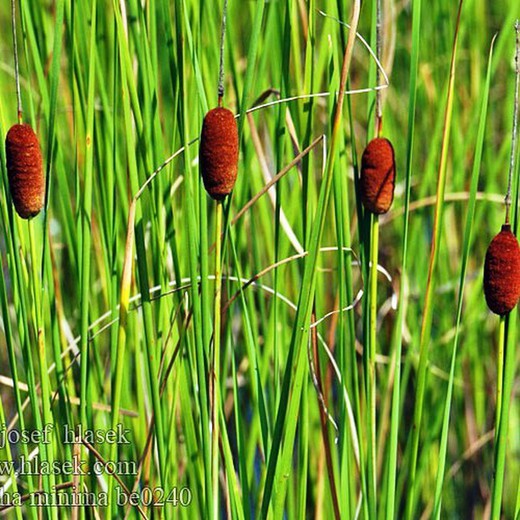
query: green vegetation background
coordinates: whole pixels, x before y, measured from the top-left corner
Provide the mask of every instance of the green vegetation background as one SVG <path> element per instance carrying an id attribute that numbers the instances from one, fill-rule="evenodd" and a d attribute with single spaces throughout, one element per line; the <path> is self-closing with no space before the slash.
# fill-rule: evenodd
<path id="1" fill-rule="evenodd" d="M 231 517 L 316 518 L 333 517 L 336 495 L 342 518 L 354 518 L 368 466 L 377 465 L 377 516 L 384 519 L 393 496 L 396 518 L 432 516 L 437 482 L 442 484 L 442 518 L 483 518 L 489 513 L 493 476 L 499 318 L 487 311 L 481 286 L 485 250 L 503 222 L 511 139 L 514 85 L 514 19 L 520 16 L 517 1 L 466 0 L 462 9 L 447 165 L 446 192 L 434 285 L 427 371 L 416 478 L 410 485 L 410 453 L 420 340 L 457 4 L 444 1 L 423 2 L 420 23 L 413 34 L 412 13 L 418 2 L 385 1 L 382 63 L 391 83 L 384 91 L 383 134 L 394 144 L 397 167 L 396 197 L 389 213 L 380 218 L 379 263 L 391 279 L 380 274 L 377 291 L 376 395 L 377 446 L 367 461 L 366 400 L 363 354 L 365 303 L 329 317 L 311 330 L 318 332 L 318 359 L 307 363 L 307 345 L 313 345 L 307 322 L 301 343 L 295 344 L 295 306 L 312 304 L 312 321 L 349 306 L 365 284 L 370 227 L 356 199 L 356 166 L 364 146 L 373 135 L 373 90 L 347 96 L 328 207 L 322 207 L 319 198 L 332 124 L 334 96 L 304 98 L 263 108 L 239 119 L 241 138 L 239 176 L 232 198 L 225 204 L 223 305 L 238 292 L 223 317 L 221 363 L 221 511 Z M 32 430 L 47 421 L 106 429 L 121 421 L 131 431 L 132 445 L 96 447 L 105 460 L 143 460 L 140 476 L 121 475 L 124 484 L 192 490 L 190 507 L 165 506 L 166 518 L 207 518 L 211 507 L 209 398 L 208 389 L 214 289 L 214 204 L 205 193 L 199 177 L 196 142 L 205 112 L 217 104 L 221 3 L 198 0 L 45 1 L 24 0 L 17 4 L 23 115 L 40 137 L 48 184 L 47 208 L 31 224 L 35 247 L 31 253 L 29 225 L 17 217 L 10 203 L 3 145 L 1 149 L 0 228 L 3 277 L 0 289 L 3 328 L 0 335 L 1 419 Z M 225 50 L 225 106 L 242 115 L 257 102 L 336 90 L 348 31 L 333 18 L 349 21 L 351 3 L 325 0 L 230 1 Z M 6 0 L 0 11 L 0 127 L 2 136 L 17 119 L 10 9 Z M 518 398 L 510 408 L 502 517 L 519 518 L 520 447 Z M 130 285 L 122 284 L 130 202 L 158 166 L 183 147 L 187 147 L 156 175 L 137 202 Z M 375 86 L 374 59 L 357 39 L 347 88 L 364 89 Z M 459 329 L 456 319 L 474 160 L 479 175 Z M 441 438 L 454 338 L 458 338 L 445 471 L 438 477 Z M 280 170 L 322 134 L 325 138 L 231 226 L 235 214 Z M 390 435 L 395 350 L 401 331 L 402 347 L 396 443 Z M 406 281 L 402 285 L 407 155 L 413 135 Z M 312 285 L 302 287 L 305 260 L 301 255 L 275 267 L 276 262 L 322 246 Z M 363 2 L 358 32 L 369 42 L 374 32 L 373 2 Z M 510 314 L 508 348 L 518 365 L 518 311 Z M 488 96 L 482 159 L 475 156 L 483 96 Z M 23 494 L 54 484 L 24 477 L 16 483 Z M 63 461 L 73 455 L 57 436 L 48 455 Z M 321 425 L 316 378 L 322 383 L 327 412 L 332 420 Z M 102 491 L 112 480 L 107 474 L 82 482 L 89 490 Z M 324 211 L 326 220 L 320 243 L 312 242 L 313 224 Z M 117 322 L 126 289 L 131 297 L 126 324 Z M 17 445 L 1 451 L 3 461 L 35 447 Z M 388 477 L 392 452 L 398 460 L 395 493 Z M 486 82 L 489 48 L 497 31 L 488 91 Z M 416 83 L 410 84 L 414 51 L 418 57 Z M 324 344 L 333 355 L 341 377 L 333 372 Z M 361 472 L 356 463 L 355 436 L 361 447 Z M 37 330 L 44 330 L 44 352 L 38 350 Z M 263 275 L 240 292 L 241 285 L 259 272 Z M 404 310 L 403 326 L 398 331 L 397 306 Z M 115 407 L 114 380 L 123 384 Z M 26 518 L 36 518 L 37 511 L 24 507 Z M 131 518 L 138 518 L 137 508 L 127 508 Z M 360 515 L 371 516 L 364 500 Z M 57 474 L 55 484 L 71 479 Z M 51 369 L 47 382 L 41 366 Z M 518 195 L 518 166 L 514 186 Z M 352 407 L 352 423 L 345 396 Z"/>

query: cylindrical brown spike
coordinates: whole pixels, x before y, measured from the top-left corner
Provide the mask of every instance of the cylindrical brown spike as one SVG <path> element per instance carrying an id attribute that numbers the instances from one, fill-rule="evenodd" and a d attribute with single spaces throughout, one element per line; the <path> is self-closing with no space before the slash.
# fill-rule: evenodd
<path id="1" fill-rule="evenodd" d="M 10 191 L 14 206 L 20 217 L 27 219 L 37 215 L 44 205 L 45 193 L 45 180 L 43 172 L 42 157 L 38 138 L 29 124 L 15 124 L 9 130 L 6 137 L 6 162 Z"/>
<path id="2" fill-rule="evenodd" d="M 238 159 L 238 134 L 236 122 L 233 113 L 227 109 L 220 106 L 209 111 L 205 116 L 201 134 L 199 155 L 200 169 L 205 188 L 212 199 L 221 200 L 227 196 L 233 189 L 237 177 Z"/>
<path id="3" fill-rule="evenodd" d="M 490 243 L 486 253 L 484 269 L 484 291 L 487 304 L 491 311 L 499 315 L 504 315 L 509 313 L 517 304 L 520 297 L 520 246 L 515 236 L 511 231 L 510 226 L 506 224 Z"/>
<path id="4" fill-rule="evenodd" d="M 388 211 L 393 201 L 395 180 L 395 164 L 394 151 L 392 145 L 388 139 L 384 138 L 375 138 L 368 144 L 363 153 L 362 158 L 360 181 L 361 196 L 362 202 L 366 209 L 375 214 L 382 214 Z"/>

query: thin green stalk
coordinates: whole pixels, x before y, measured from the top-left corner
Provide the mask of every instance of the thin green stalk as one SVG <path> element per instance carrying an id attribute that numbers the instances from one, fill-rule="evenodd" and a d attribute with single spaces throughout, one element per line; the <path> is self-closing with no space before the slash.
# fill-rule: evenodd
<path id="1" fill-rule="evenodd" d="M 121 279 L 121 284 L 119 308 L 119 322 L 117 338 L 117 348 L 115 362 L 115 369 L 112 370 L 113 375 L 112 382 L 112 429 L 116 429 L 118 424 L 121 401 L 123 372 L 124 374 L 126 345 L 128 340 L 127 335 L 127 322 L 131 283 L 132 278 L 133 250 L 136 200 L 134 199 L 130 205 L 128 220 L 127 238 L 123 271 Z M 115 483 L 113 478 L 109 482 L 108 505 L 108 511 L 111 510 L 113 491 Z M 117 455 L 117 444 L 113 443 L 110 450 L 110 460 L 115 462 Z"/>
<path id="2" fill-rule="evenodd" d="M 515 369 L 515 357 L 516 351 L 515 344 L 517 307 L 511 313 L 500 318 L 498 359 L 497 364 L 497 384 L 495 430 L 495 444 L 494 477 L 492 491 L 492 499 L 491 516 L 492 520 L 498 520 L 501 515 L 501 510 L 505 470 L 506 448 L 509 424 L 509 414 Z M 505 222 L 509 223 L 512 200 L 511 196 L 514 182 L 516 153 L 517 153 L 516 145 L 518 136 L 518 119 L 520 80 L 520 22 L 517 18 L 515 23 L 516 43 L 515 61 L 516 69 L 513 111 L 513 121 L 508 185 L 505 200 L 506 211 Z M 518 197 L 513 208 L 513 217 L 514 231 L 518 233 Z M 518 181 L 516 178 L 516 188 L 515 195 L 518 196 Z"/>
<path id="3" fill-rule="evenodd" d="M 36 244 L 34 227 L 35 223 L 34 219 L 28 220 L 31 264 L 32 270 L 31 274 L 33 291 L 34 303 L 36 333 L 38 349 L 43 419 L 43 428 L 54 427 L 54 422 L 50 406 L 51 398 L 50 385 L 46 358 L 45 343 L 45 325 L 43 316 L 42 301 L 41 293 L 42 295 L 41 281 L 38 260 L 39 256 Z M 53 451 L 53 442 L 45 443 L 41 442 L 39 446 L 40 453 L 42 454 L 42 461 L 48 462 L 51 468 L 54 460 Z M 55 485 L 55 475 L 51 472 L 43 475 L 44 488 L 47 493 L 51 493 Z M 58 516 L 58 511 L 56 507 L 50 507 L 47 511 L 48 517 L 57 520 Z"/>
<path id="4" fill-rule="evenodd" d="M 364 363 L 368 370 L 365 376 L 366 382 L 367 433 L 368 437 L 367 442 L 367 499 L 370 518 L 377 518 L 377 446 L 376 434 L 377 428 L 376 405 L 377 394 L 376 367 L 375 359 L 376 355 L 377 329 L 377 273 L 379 238 L 379 217 L 375 215 L 370 215 L 370 249 L 368 311 L 368 321 L 363 322 L 368 325 L 368 333 L 363 336 L 369 342 L 365 345 L 364 356 L 368 360 Z M 374 5 L 376 56 L 378 60 L 382 60 L 382 20 L 383 16 L 381 0 L 376 0 Z M 382 126 L 382 95 L 381 90 L 375 90 L 375 137 L 380 137 Z M 381 70 L 375 63 L 371 62 L 371 75 L 376 65 L 376 86 L 381 84 Z"/>
<path id="5" fill-rule="evenodd" d="M 191 349 L 195 363 L 196 378 L 193 375 L 198 391 L 194 393 L 198 403 L 198 410 L 200 421 L 198 432 L 200 439 L 192 444 L 197 447 L 198 463 L 203 467 L 202 476 L 205 494 L 200 497 L 201 504 L 205 517 L 211 518 L 212 512 L 211 448 L 210 427 L 211 419 L 209 415 L 210 388 L 208 386 L 209 353 L 208 348 L 209 343 L 206 339 L 205 317 L 202 311 L 201 296 L 198 285 L 198 278 L 201 273 L 199 269 L 199 240 L 198 223 L 196 211 L 196 201 L 199 197 L 196 193 L 196 182 L 191 172 L 191 157 L 189 147 L 189 122 L 187 100 L 187 79 L 185 75 L 186 65 L 184 40 L 187 29 L 184 27 L 183 4 L 182 0 L 175 0 L 175 7 L 176 14 L 175 21 L 175 36 L 177 56 L 176 62 L 178 69 L 176 90 L 178 94 L 177 118 L 181 143 L 185 147 L 183 171 L 185 178 L 185 188 L 186 218 L 183 219 L 185 232 L 184 246 L 187 250 L 187 264 L 191 283 L 190 298 L 193 317 L 193 338 Z M 201 287 L 205 280 L 201 280 Z M 202 103 L 206 98 L 201 98 Z"/>
<path id="6" fill-rule="evenodd" d="M 515 159 L 516 145 L 518 137 L 518 112 L 519 102 L 520 80 L 520 20 L 517 19 L 515 23 L 516 41 L 515 64 L 516 73 L 515 78 L 515 83 L 513 111 L 513 119 L 511 145 L 510 163 L 509 168 L 508 182 L 505 200 L 505 206 L 506 210 L 505 223 L 509 223 L 512 200 L 511 193 L 512 195 L 513 176 L 515 168 Z"/>
<path id="7" fill-rule="evenodd" d="M 16 356 L 13 341 L 6 290 L 6 285 L 4 276 L 0 276 L 0 288 L 2 312 L 2 324 L 5 336 L 14 390 L 17 413 L 19 414 L 21 428 L 24 429 L 25 422 L 19 388 L 18 370 L 16 364 Z M 18 123 L 22 124 L 23 120 L 22 115 L 23 111 L 20 85 L 19 64 L 18 47 L 16 25 L 16 0 L 11 0 L 11 18 L 16 87 L 17 105 L 17 113 Z M 19 492 L 15 470 L 13 465 L 9 475 L 12 480 L 12 488 L 15 493 Z M 5 425 L 5 416 L 2 402 L 0 398 L 0 424 Z M 6 443 L 5 452 L 7 456 L 7 460 L 12 460 L 12 453 L 9 443 Z M 28 482 L 28 490 L 31 494 L 34 489 L 33 479 L 29 475 Z M 28 449 L 25 442 L 21 446 L 24 457 L 28 458 Z M 22 515 L 21 508 L 17 507 L 15 509 L 17 518 L 21 519 Z M 33 519 L 37 517 L 34 508 L 30 508 L 30 513 Z M 31 260 L 34 262 L 34 255 Z"/>
<path id="8" fill-rule="evenodd" d="M 514 310 L 511 314 L 500 318 L 497 381 L 497 407 L 495 421 L 495 450 L 494 477 L 492 491 L 491 520 L 497 520 L 501 519 L 501 511 L 505 471 L 506 459 L 506 451 L 509 421 L 509 417 L 515 368 L 515 350 L 513 342 L 508 341 L 509 335 L 513 336 L 511 329 L 515 329 L 515 318 L 518 310 Z"/>
<path id="9" fill-rule="evenodd" d="M 23 119 L 22 115 L 23 113 L 20 84 L 19 71 L 18 46 L 17 42 L 16 23 L 16 0 L 11 0 L 11 14 L 13 45 L 14 54 L 15 72 L 16 89 L 17 101 L 18 123 L 21 124 Z"/>
<path id="10" fill-rule="evenodd" d="M 409 218 L 413 150 L 416 104 L 417 106 L 417 79 L 420 44 L 421 12 L 422 0 L 417 0 L 413 2 L 412 25 L 412 52 L 410 72 L 410 101 L 408 115 L 407 159 L 406 161 L 404 214 L 402 248 L 401 275 L 399 291 L 399 301 L 395 328 L 392 342 L 395 353 L 394 385 L 392 394 L 391 425 L 390 429 L 389 452 L 388 481 L 386 503 L 386 516 L 387 520 L 393 520 L 395 516 L 395 504 L 397 469 L 397 458 L 399 443 L 399 415 L 401 399 L 401 376 L 402 334 L 406 307 L 408 275 Z"/>
<path id="11" fill-rule="evenodd" d="M 218 520 L 219 516 L 219 436 L 220 380 L 220 358 L 221 312 L 221 291 L 222 281 L 221 258 L 221 242 L 222 220 L 223 211 L 222 206 L 222 201 L 217 201 L 216 206 L 215 239 L 215 280 L 214 313 L 213 348 L 212 365 L 212 370 L 210 371 L 212 394 L 212 416 L 211 460 L 213 503 L 213 519 Z"/>
<path id="12" fill-rule="evenodd" d="M 136 205 L 136 227 L 135 231 L 137 264 L 142 298 L 143 322 L 143 338 L 146 366 L 155 421 L 154 425 L 158 454 L 158 479 L 163 489 L 169 489 L 167 482 L 167 473 L 164 467 L 168 460 L 166 455 L 162 408 L 159 393 L 157 343 L 155 322 L 151 306 L 149 284 L 149 273 L 146 252 L 143 207 L 145 203 L 141 202 Z M 132 193 L 137 193 L 139 189 L 137 157 L 135 153 L 135 144 L 136 140 L 134 122 L 141 129 L 142 121 L 139 111 L 137 113 L 138 103 L 136 96 L 134 78 L 131 72 L 131 59 L 123 22 L 116 2 L 114 8 L 117 25 L 117 35 L 121 59 L 120 64 L 121 68 L 124 132 L 127 145 L 127 157 L 131 189 Z M 166 518 L 169 514 L 169 508 L 165 508 Z M 135 110 L 131 110 L 130 102 Z"/>
<path id="13" fill-rule="evenodd" d="M 258 0 L 256 8 L 247 59 L 247 67 L 242 94 L 240 102 L 240 117 L 238 123 L 239 142 L 241 142 L 244 125 L 246 120 L 245 113 L 248 108 L 249 100 L 251 93 L 255 69 L 256 58 L 262 26 L 263 15 L 265 6 L 268 0 Z"/>
<path id="14" fill-rule="evenodd" d="M 348 192 L 350 192 L 349 181 L 345 175 L 335 175 L 334 182 L 334 205 L 336 225 L 336 241 L 338 245 L 339 299 L 340 308 L 345 308 L 354 298 L 352 263 L 344 257 L 343 247 L 351 247 L 352 241 L 347 217 L 350 213 Z M 354 484 L 357 479 L 357 471 L 356 462 L 352 446 L 348 412 L 345 404 L 342 404 L 341 412 L 342 418 L 340 429 L 344 434 L 340 436 L 339 453 L 341 467 L 339 480 L 340 510 L 340 517 L 353 517 L 357 498 Z M 359 389 L 356 353 L 352 345 L 354 344 L 355 332 L 354 313 L 350 312 L 339 324 L 338 337 L 338 363 L 348 392 L 354 405 L 356 424 L 359 424 Z M 364 449 L 359 448 L 361 490 L 365 489 Z M 352 111 L 347 99 L 349 118 L 350 131 L 352 134 Z M 336 168 L 346 167 L 344 162 L 338 160 Z M 355 158 L 355 143 L 352 139 L 352 153 Z M 345 142 L 345 150 L 349 149 Z"/>
<path id="15" fill-rule="evenodd" d="M 520 518 L 520 475 L 519 477 L 517 487 L 517 492 L 515 508 L 514 519 L 517 520 Z"/>
<path id="16" fill-rule="evenodd" d="M 251 513 L 249 505 L 250 493 L 250 478 L 247 469 L 246 457 L 243 456 L 239 458 L 238 477 L 242 491 L 242 515 L 245 520 L 251 520 Z M 246 453 L 246 442 L 244 433 L 245 425 L 240 414 L 235 414 L 235 427 L 237 434 L 237 449 L 238 453 Z M 231 359 L 231 363 L 233 386 L 233 397 L 235 406 L 239 406 L 241 401 L 239 396 L 235 358 L 232 355 Z"/>
<path id="17" fill-rule="evenodd" d="M 325 219 L 331 188 L 343 106 L 345 89 L 353 51 L 354 41 L 359 19 L 361 5 L 359 0 L 355 0 L 352 7 L 351 28 L 347 45 L 344 55 L 338 96 L 326 169 L 321 188 L 315 220 L 313 224 L 309 244 L 309 254 L 306 258 L 303 278 L 299 297 L 298 306 L 283 383 L 281 396 L 269 459 L 264 493 L 260 518 L 267 518 L 273 487 L 277 490 L 274 511 L 275 517 L 281 517 L 287 484 L 287 476 L 291 464 L 301 393 L 304 380 L 306 358 L 303 354 L 306 350 L 308 335 L 308 325 L 311 313 L 315 286 L 317 257 L 325 223 Z M 285 449 L 280 457 L 282 438 Z"/>
<path id="18" fill-rule="evenodd" d="M 377 395 L 376 378 L 376 361 L 377 321 L 377 273 L 379 238 L 379 219 L 377 215 L 371 215 L 371 222 L 370 258 L 368 299 L 369 303 L 369 326 L 368 343 L 365 347 L 364 354 L 366 358 L 366 404 L 367 412 L 366 416 L 367 426 L 367 470 L 368 506 L 370 518 L 377 518 L 377 492 L 376 429 L 377 425 L 376 418 L 376 399 Z"/>
<path id="19" fill-rule="evenodd" d="M 4 329 L 10 368 L 13 381 L 13 390 L 16 407 L 16 412 L 19 414 L 21 430 L 25 429 L 25 420 L 23 415 L 22 402 L 20 394 L 18 370 L 16 363 L 16 358 L 14 349 L 13 334 L 9 314 L 9 307 L 7 299 L 4 275 L 0 277 L 0 303 L 2 314 L 1 314 Z M 0 398 L 0 424 L 5 425 L 5 417 L 3 403 Z M 27 484 L 29 493 L 33 493 L 34 487 L 32 476 L 28 475 Z M 13 490 L 18 492 L 18 487 L 15 474 L 14 466 L 10 475 L 13 480 Z M 27 446 L 24 442 L 21 447 L 24 457 L 28 458 L 29 454 Z M 8 443 L 6 444 L 5 451 L 8 459 L 12 459 L 12 452 Z M 20 507 L 15 509 L 18 520 L 22 520 L 22 512 Z M 34 508 L 29 508 L 29 512 L 34 520 L 37 518 Z"/>
<path id="20" fill-rule="evenodd" d="M 496 397 L 495 430 L 495 443 L 497 438 L 498 432 L 497 428 L 500 423 L 501 410 L 502 406 L 503 396 L 504 368 L 504 355 L 506 332 L 506 321 L 505 316 L 501 316 L 499 322 L 498 342 L 497 361 Z"/>
<path id="21" fill-rule="evenodd" d="M 308 487 L 309 475 L 310 437 L 309 402 L 308 396 L 309 390 L 309 385 L 303 385 L 301 407 L 301 426 L 299 430 L 298 449 L 298 470 L 300 477 L 298 480 L 298 488 L 299 500 L 295 508 L 296 513 L 292 517 L 303 520 L 307 518 L 307 513 Z M 330 486 L 335 485 L 334 482 L 329 480 Z M 332 502 L 336 503 L 337 501 L 331 498 Z M 337 509 L 334 507 L 335 514 Z"/>
<path id="22" fill-rule="evenodd" d="M 355 409 L 356 424 L 360 426 L 363 421 L 360 394 L 362 390 L 360 387 L 361 375 L 358 374 L 357 365 L 357 355 L 354 347 L 356 339 L 356 330 L 354 317 L 354 313 L 349 313 L 349 340 L 346 349 L 350 370 L 346 373 L 350 375 L 345 378 L 350 378 L 353 398 Z M 360 200 L 359 165 L 356 151 L 354 118 L 351 98 L 347 99 L 348 108 L 350 133 L 353 137 L 350 145 L 354 174 L 354 192 L 356 200 Z M 368 496 L 367 483 L 367 477 L 366 450 L 363 442 L 359 442 L 359 477 L 362 496 Z M 356 213 L 358 220 L 358 229 L 361 234 L 363 226 L 363 204 L 356 204 Z M 368 518 L 368 500 L 362 500 L 362 504 L 364 518 Z M 357 495 L 356 487 L 351 483 L 350 488 L 352 493 L 354 508 Z M 352 301 L 354 296 L 353 287 L 346 293 L 350 295 L 347 301 Z M 345 225 L 346 234 L 349 238 L 348 246 L 350 243 L 350 229 Z M 345 428 L 348 429 L 348 414 L 346 414 L 345 424 Z M 347 476 L 349 481 L 354 480 L 351 476 Z M 352 277 L 351 271 L 348 276 Z M 364 306 L 366 299 L 363 303 Z"/>
<path id="23" fill-rule="evenodd" d="M 230 517 L 237 520 L 245 520 L 245 516 L 242 510 L 240 497 L 244 490 L 240 486 L 237 477 L 237 471 L 235 467 L 230 443 L 226 428 L 226 420 L 223 407 L 219 406 L 220 413 L 221 429 L 222 433 L 221 437 L 222 449 L 225 466 L 227 468 L 226 477 L 227 485 L 226 487 L 229 494 L 229 501 L 231 504 L 231 513 Z"/>
<path id="24" fill-rule="evenodd" d="M 491 76 L 492 56 L 495 37 L 492 42 L 489 54 L 488 67 L 485 86 L 482 96 L 480 116 L 471 181 L 470 194 L 463 240 L 463 248 L 459 282 L 457 311 L 449 379 L 445 403 L 443 423 L 439 453 L 438 457 L 439 465 L 437 472 L 433 519 L 440 519 L 442 500 L 442 491 L 444 484 L 446 459 L 454 383 L 455 371 L 459 341 L 459 334 L 462 317 L 462 311 L 470 251 L 475 218 L 476 197 L 482 161 L 482 155 L 487 118 L 487 110 Z"/>
<path id="25" fill-rule="evenodd" d="M 19 324 L 18 331 L 20 338 L 25 376 L 27 380 L 28 390 L 34 422 L 38 430 L 42 429 L 42 422 L 33 358 L 33 352 L 32 335 L 30 331 L 30 305 L 27 301 L 26 294 L 35 288 L 31 285 L 22 265 L 23 261 L 17 253 L 21 248 L 18 238 L 18 233 L 16 227 L 18 220 L 13 208 L 11 207 L 9 213 L 9 228 L 10 232 L 5 236 L 9 237 L 8 243 L 9 247 L 8 251 L 8 255 L 11 259 L 10 271 L 16 284 L 13 288 L 17 319 Z M 23 410 L 20 405 L 20 426 L 25 425 L 25 418 L 23 418 Z M 16 359 L 16 352 L 9 355 Z M 31 515 L 34 517 L 33 509 L 31 507 Z M 24 443 L 24 450 L 28 446 Z M 19 393 L 19 387 L 16 392 Z M 15 376 L 13 372 L 13 380 Z"/>
<path id="26" fill-rule="evenodd" d="M 48 107 L 48 124 L 47 122 L 48 135 L 46 165 L 46 191 L 45 210 L 43 220 L 43 246 L 42 263 L 45 264 L 47 256 L 46 249 L 49 245 L 48 231 L 50 227 L 49 222 L 49 212 L 47 211 L 52 187 L 53 160 L 56 153 L 59 154 L 55 149 L 56 133 L 56 118 L 58 98 L 58 86 L 59 86 L 62 45 L 62 36 L 65 5 L 65 0 L 57 0 L 55 7 L 55 18 L 54 37 L 52 53 L 52 62 L 49 76 L 50 82 L 50 94 Z M 46 97 L 47 86 L 44 81 L 43 89 Z M 42 267 L 42 274 L 46 270 Z"/>
<path id="27" fill-rule="evenodd" d="M 82 231 L 81 250 L 80 254 L 81 262 L 81 335 L 80 350 L 81 356 L 80 405 L 80 421 L 84 428 L 88 428 L 88 409 L 90 400 L 88 396 L 89 380 L 89 336 L 88 332 L 89 318 L 91 255 L 91 225 L 93 178 L 93 143 L 95 76 L 96 54 L 95 50 L 96 40 L 96 12 L 97 0 L 92 0 L 91 23 L 90 58 L 88 77 L 88 94 L 86 140 L 85 146 L 86 150 L 86 159 L 82 203 Z"/>
<path id="28" fill-rule="evenodd" d="M 262 372 L 261 368 L 262 364 L 259 355 L 260 349 L 254 335 L 254 329 L 250 315 L 250 309 L 248 308 L 247 297 L 241 285 L 239 290 L 241 307 L 241 313 L 244 323 L 245 342 L 251 366 L 250 370 L 252 402 L 255 407 L 258 407 L 259 420 L 261 432 L 262 449 L 267 451 L 268 444 L 270 433 L 270 425 L 268 421 L 268 416 L 266 408 L 266 398 L 262 389 Z M 229 244 L 232 255 L 232 260 L 236 269 L 236 275 L 241 280 L 243 276 L 237 251 L 236 241 L 231 228 L 227 233 L 229 240 Z M 228 308 L 229 299 L 228 301 L 224 309 Z"/>
<path id="29" fill-rule="evenodd" d="M 8 476 L 11 480 L 12 491 L 13 495 L 19 492 L 17 481 L 17 477 L 14 465 L 11 465 L 10 468 L 9 473 L 3 476 Z M 13 460 L 13 457 L 11 448 L 10 443 L 7 442 L 5 446 L 2 448 L 2 452 L 5 453 L 5 458 L 0 459 L 3 463 L 4 460 L 11 461 Z M 0 398 L 0 426 L 5 427 L 6 422 L 4 408 L 2 400 Z M 18 520 L 22 520 L 22 507 L 14 507 L 14 511 Z M 35 508 L 28 508 L 30 513 L 33 518 L 36 518 L 35 512 Z M 27 452 L 27 449 L 24 449 L 25 453 Z M 27 457 L 26 453 L 23 455 Z"/>
<path id="30" fill-rule="evenodd" d="M 447 173 L 447 164 L 453 108 L 454 85 L 459 31 L 463 0 L 460 0 L 459 4 L 453 44 L 444 121 L 443 137 L 438 175 L 434 223 L 428 272 L 428 278 L 425 296 L 419 348 L 419 363 L 417 377 L 417 387 L 414 407 L 413 424 L 411 435 L 412 443 L 412 450 L 410 462 L 409 488 L 405 519 L 409 520 L 413 517 L 416 489 L 416 474 L 420 435 L 427 373 L 428 351 L 433 313 L 433 295 L 436 278 L 435 271 L 438 259 L 440 241 L 443 225 L 443 217 L 444 197 Z"/>

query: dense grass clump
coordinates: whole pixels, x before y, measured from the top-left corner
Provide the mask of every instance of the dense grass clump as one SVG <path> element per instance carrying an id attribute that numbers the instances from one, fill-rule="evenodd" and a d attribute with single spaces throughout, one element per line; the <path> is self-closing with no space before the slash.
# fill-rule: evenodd
<path id="1" fill-rule="evenodd" d="M 0 132 L 8 138 L 0 150 L 0 513 L 17 520 L 124 519 L 350 520 L 483 519 L 492 511 L 493 520 L 520 516 L 520 451 L 517 278 L 508 274 L 515 261 L 513 235 L 519 236 L 519 167 L 512 166 L 509 224 L 490 249 L 484 290 L 482 273 L 489 243 L 503 222 L 514 100 L 514 20 L 520 14 L 513 0 L 464 0 L 458 21 L 457 1 L 230 0 L 224 17 L 224 0 L 14 0 L 19 54 L 18 89 L 11 31 L 0 31 Z M 12 14 L 6 1 L 0 3 L 0 26 L 10 28 Z M 75 460 L 88 470 L 78 475 L 66 470 Z M 496 303 L 500 318 L 488 311 L 486 293 Z M 39 463 L 34 474 L 22 471 L 28 459 Z M 37 432 L 25 443 L 15 437 L 21 431 Z M 55 465 L 56 473 L 44 474 L 41 463 Z"/>

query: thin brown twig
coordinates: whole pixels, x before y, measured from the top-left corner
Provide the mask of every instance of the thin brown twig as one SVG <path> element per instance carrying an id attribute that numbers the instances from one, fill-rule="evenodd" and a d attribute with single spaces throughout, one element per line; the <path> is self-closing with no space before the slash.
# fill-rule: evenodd
<path id="1" fill-rule="evenodd" d="M 323 135 L 318 137 L 306 148 L 299 154 L 286 166 L 276 175 L 255 195 L 240 209 L 232 220 L 230 225 L 234 225 L 247 211 L 250 207 L 256 203 L 259 198 L 263 195 L 275 184 L 295 166 L 314 148 L 323 140 L 324 136 Z"/>
<path id="2" fill-rule="evenodd" d="M 410 203 L 409 208 L 410 212 L 430 206 L 434 205 L 437 199 L 436 194 Z M 445 193 L 445 202 L 457 202 L 469 200 L 470 193 L 466 191 L 462 192 Z M 497 194 L 491 194 L 483 192 L 477 192 L 476 199 L 480 201 L 484 201 L 503 204 L 503 197 Z M 380 224 L 385 225 L 404 214 L 404 208 L 402 207 L 385 214 L 380 217 Z"/>
<path id="3" fill-rule="evenodd" d="M 474 455 L 480 451 L 485 445 L 493 440 L 494 436 L 494 428 L 493 428 L 477 439 L 465 450 L 460 458 L 452 464 L 447 474 L 447 480 L 452 479 L 460 469 L 464 463 L 471 459 Z"/>

